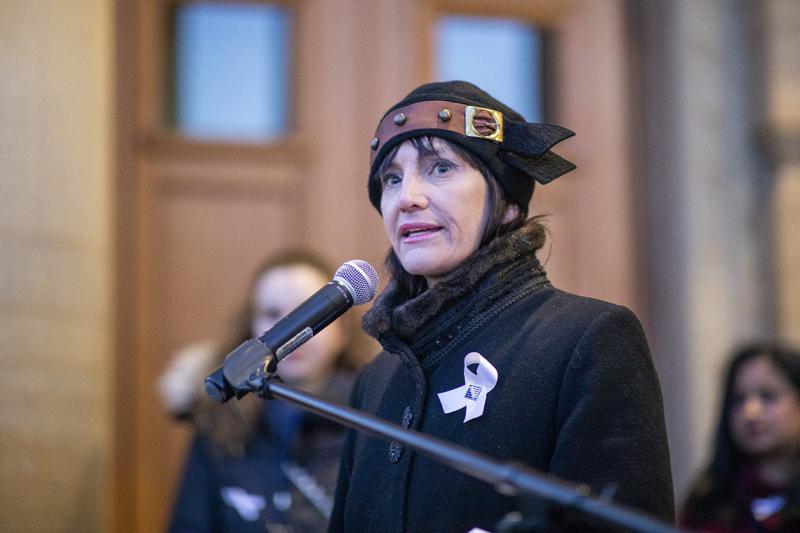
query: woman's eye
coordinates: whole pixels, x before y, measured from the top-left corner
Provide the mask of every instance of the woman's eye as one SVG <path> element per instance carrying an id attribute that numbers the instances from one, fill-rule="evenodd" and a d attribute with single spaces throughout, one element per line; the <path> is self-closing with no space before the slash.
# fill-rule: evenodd
<path id="1" fill-rule="evenodd" d="M 738 407 L 742 405 L 743 404 L 745 400 L 745 396 L 741 394 L 734 394 L 731 403 L 732 407 Z"/>
<path id="2" fill-rule="evenodd" d="M 453 164 L 447 161 L 437 161 L 433 167 L 433 172 L 438 175 L 445 174 L 453 169 Z"/>
<path id="3" fill-rule="evenodd" d="M 765 390 L 760 393 L 761 398 L 764 403 L 771 403 L 775 402 L 778 398 L 778 392 L 769 390 Z"/>
<path id="4" fill-rule="evenodd" d="M 270 321 L 275 322 L 281 318 L 281 314 L 279 310 L 275 309 L 269 309 L 265 310 L 256 310 L 254 313 L 254 317 L 259 320 L 266 321 Z"/>
<path id="5" fill-rule="evenodd" d="M 397 184 L 401 182 L 401 178 L 396 174 L 387 174 L 382 176 L 381 180 L 383 188 L 390 187 Z"/>

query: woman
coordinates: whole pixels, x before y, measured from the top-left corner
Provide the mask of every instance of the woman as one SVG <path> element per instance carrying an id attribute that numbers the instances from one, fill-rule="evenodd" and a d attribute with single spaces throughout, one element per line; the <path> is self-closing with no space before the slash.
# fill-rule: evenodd
<path id="1" fill-rule="evenodd" d="M 195 364 L 190 358 L 207 359 L 202 350 L 185 353 L 174 363 L 161 382 L 162 394 L 175 415 L 190 420 L 196 430 L 169 529 L 173 532 L 325 531 L 331 506 L 343 436 L 338 426 L 321 418 L 307 414 L 281 401 L 266 401 L 253 395 L 221 405 L 210 399 L 200 390 L 203 376 L 220 364 L 227 353 L 244 340 L 260 335 L 326 283 L 332 271 L 314 257 L 302 252 L 288 252 L 268 260 L 258 269 L 251 286 L 247 310 L 233 343 L 214 352 L 215 357 L 203 364 Z M 339 401 L 346 399 L 351 385 L 350 373 L 342 368 L 346 334 L 340 321 L 331 325 L 280 363 L 278 373 L 285 382 Z M 188 402 L 182 382 L 193 382 L 196 392 Z"/>
<path id="2" fill-rule="evenodd" d="M 693 486 L 682 513 L 682 522 L 685 527 L 704 532 L 800 532 L 800 352 L 776 345 L 763 344 L 744 347 L 736 352 L 727 369 L 721 415 L 718 426 L 712 461 Z"/>
<path id="3" fill-rule="evenodd" d="M 575 167 L 549 150 L 573 133 L 558 126 L 526 123 L 520 115 L 472 84 L 454 81 L 421 85 L 385 114 L 373 139 L 369 192 L 392 246 L 386 263 L 394 279 L 364 318 L 364 329 L 381 342 L 385 350 L 361 373 L 350 401 L 354 406 L 418 431 L 439 437 L 499 460 L 519 462 L 570 481 L 587 483 L 597 490 L 616 488 L 616 500 L 672 521 L 673 498 L 661 395 L 643 332 L 633 313 L 623 307 L 562 292 L 552 287 L 535 255 L 544 243 L 545 231 L 537 218 L 526 219 L 534 180 L 544 184 Z M 467 531 L 474 527 L 493 529 L 504 514 L 517 508 L 514 499 L 399 445 L 351 432 L 346 443 L 331 525 L 331 531 Z"/>

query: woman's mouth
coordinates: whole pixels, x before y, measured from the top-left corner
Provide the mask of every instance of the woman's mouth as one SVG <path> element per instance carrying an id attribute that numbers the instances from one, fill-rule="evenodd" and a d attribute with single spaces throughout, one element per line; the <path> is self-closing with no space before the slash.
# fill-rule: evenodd
<path id="1" fill-rule="evenodd" d="M 400 226 L 399 233 L 403 242 L 410 243 L 421 241 L 432 237 L 442 229 L 440 226 L 422 223 L 408 223 Z"/>

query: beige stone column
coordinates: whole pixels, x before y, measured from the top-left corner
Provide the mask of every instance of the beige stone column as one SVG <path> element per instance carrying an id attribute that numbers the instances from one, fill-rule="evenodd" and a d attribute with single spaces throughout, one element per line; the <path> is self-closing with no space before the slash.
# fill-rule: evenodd
<path id="1" fill-rule="evenodd" d="M 721 373 L 733 347 L 743 342 L 774 334 L 768 214 L 766 192 L 770 177 L 760 164 L 758 139 L 759 113 L 756 105 L 758 53 L 752 18 L 758 4 L 720 0 L 658 2 L 645 2 L 644 25 L 632 31 L 642 36 L 645 79 L 644 115 L 632 125 L 646 133 L 644 180 L 647 192 L 648 271 L 652 346 L 663 385 L 676 491 L 680 503 L 693 478 L 708 459 L 718 408 Z"/>
<path id="2" fill-rule="evenodd" d="M 800 3 L 794 0 L 770 0 L 763 5 L 765 53 L 766 138 L 775 175 L 773 202 L 775 233 L 775 257 L 778 326 L 780 337 L 800 346 Z"/>
<path id="3" fill-rule="evenodd" d="M 112 70 L 111 56 L 110 3 L 104 0 L 1 0 L 0 5 L 0 481 L 0 531 L 51 532 L 104 532 L 110 433 L 110 247 L 110 89 Z"/>

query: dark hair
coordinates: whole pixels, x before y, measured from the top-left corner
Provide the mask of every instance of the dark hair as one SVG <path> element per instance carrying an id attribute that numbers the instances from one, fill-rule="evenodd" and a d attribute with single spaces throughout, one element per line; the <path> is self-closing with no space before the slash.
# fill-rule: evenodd
<path id="1" fill-rule="evenodd" d="M 523 206 L 509 200 L 499 182 L 485 163 L 462 146 L 440 137 L 426 136 L 418 136 L 408 140 L 421 157 L 439 154 L 434 144 L 434 138 L 445 144 L 457 155 L 482 174 L 487 184 L 487 192 L 489 204 L 489 215 L 480 244 L 483 247 L 497 237 L 521 227 L 527 219 L 528 205 Z M 415 296 L 427 289 L 427 283 L 424 277 L 408 273 L 402 265 L 394 250 L 390 246 L 385 263 L 389 273 L 397 283 L 401 293 L 410 296 Z M 392 163 L 401 145 L 397 145 L 387 154 L 373 176 L 373 180 L 380 180 L 384 172 Z M 511 221 L 504 223 L 503 219 L 508 207 L 516 206 L 518 213 Z"/>
<path id="2" fill-rule="evenodd" d="M 260 423 L 263 400 L 251 394 L 239 400 L 220 404 L 203 395 L 196 399 L 190 418 L 197 431 L 207 436 L 214 446 L 214 450 L 221 455 L 238 456 L 243 454 L 246 446 L 256 433 Z M 227 342 L 223 343 L 217 355 L 216 366 L 220 365 L 228 353 L 241 343 L 253 337 L 251 319 L 253 312 L 252 294 L 259 280 L 268 272 L 279 267 L 302 266 L 309 266 L 325 275 L 333 274 L 331 267 L 322 259 L 309 251 L 289 249 L 270 256 L 261 263 L 254 272 L 250 282 L 246 300 L 237 314 L 231 328 L 231 334 Z M 337 368 L 348 368 L 352 365 L 348 357 L 349 346 L 347 344 L 335 360 Z M 352 329 L 352 324 L 343 316 L 345 329 Z M 349 332 L 345 336 L 345 344 L 353 340 Z"/>
<path id="3" fill-rule="evenodd" d="M 732 507 L 730 503 L 734 498 L 735 481 L 737 474 L 748 458 L 735 444 L 730 429 L 731 412 L 735 399 L 734 385 L 739 371 L 744 364 L 753 359 L 760 357 L 766 358 L 780 371 L 800 395 L 800 351 L 774 343 L 755 343 L 743 346 L 734 351 L 733 356 L 728 364 L 724 379 L 723 398 L 713 448 L 713 455 L 710 463 L 695 483 L 684 505 L 684 520 L 690 523 L 713 521 L 731 522 L 743 511 Z M 800 486 L 795 486 L 793 492 L 795 502 L 800 502 Z"/>

